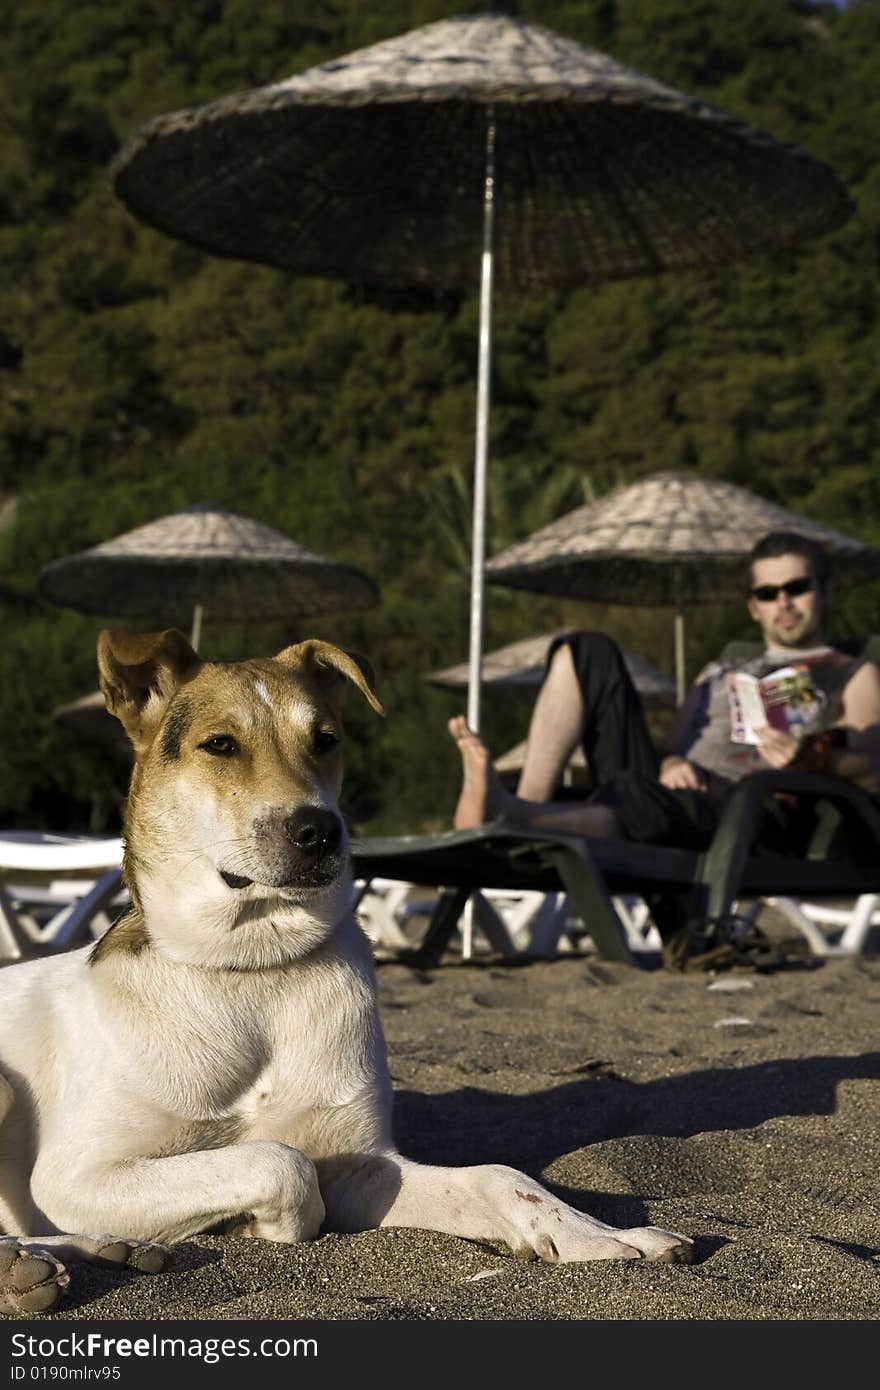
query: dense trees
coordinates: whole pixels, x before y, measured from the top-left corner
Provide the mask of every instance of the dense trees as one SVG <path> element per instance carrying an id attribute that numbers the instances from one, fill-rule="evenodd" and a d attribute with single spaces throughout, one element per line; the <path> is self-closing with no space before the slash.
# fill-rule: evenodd
<path id="1" fill-rule="evenodd" d="M 390 717 L 383 726 L 352 708 L 349 799 L 357 823 L 404 828 L 446 820 L 456 768 L 443 728 L 455 700 L 424 685 L 425 671 L 463 658 L 467 642 L 467 559 L 474 400 L 476 304 L 474 294 L 393 294 L 209 258 L 139 225 L 111 194 L 106 168 L 119 144 L 144 118 L 284 75 L 469 6 L 437 0 L 263 0 L 119 0 L 7 2 L 0 60 L 0 576 L 5 635 L 0 704 L 0 822 L 95 826 L 115 815 L 118 764 L 52 724 L 52 707 L 94 686 L 95 622 L 30 599 L 40 564 L 195 501 L 218 501 L 286 531 L 303 544 L 366 568 L 384 589 L 381 608 L 272 629 L 207 629 L 206 655 L 245 655 L 311 632 L 365 649 L 375 662 Z M 847 7 L 774 0 L 534 0 L 517 11 L 721 106 L 831 162 L 852 189 L 858 208 L 846 227 L 810 246 L 724 271 L 580 289 L 562 298 L 505 296 L 498 302 L 494 380 L 491 549 L 497 549 L 590 496 L 657 468 L 686 467 L 723 477 L 880 544 L 880 339 L 877 274 L 880 227 L 880 3 L 852 0 Z M 666 616 L 577 607 L 490 589 L 487 618 L 489 646 L 574 617 L 598 621 L 668 672 L 672 657 Z M 741 615 L 726 609 L 691 622 L 689 657 L 694 668 L 725 633 L 742 629 Z M 840 599 L 839 626 L 878 628 L 877 585 Z M 486 732 L 497 745 L 520 736 L 523 706 L 486 707 Z"/>

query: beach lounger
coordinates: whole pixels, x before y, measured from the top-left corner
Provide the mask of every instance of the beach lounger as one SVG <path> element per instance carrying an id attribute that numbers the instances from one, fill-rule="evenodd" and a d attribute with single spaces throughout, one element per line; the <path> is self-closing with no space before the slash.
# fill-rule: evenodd
<path id="1" fill-rule="evenodd" d="M 355 872 L 365 883 L 375 876 L 440 889 L 425 935 L 417 948 L 400 952 L 416 966 L 435 965 L 452 938 L 468 898 L 477 890 L 497 888 L 567 893 L 601 957 L 635 964 L 639 957 L 613 900 L 622 895 L 676 894 L 687 903 L 687 920 L 696 928 L 728 921 L 738 900 L 786 897 L 809 901 L 880 893 L 880 813 L 875 802 L 855 785 L 829 776 L 770 770 L 744 779 L 732 794 L 711 846 L 705 853 L 611 839 L 587 838 L 491 824 L 477 829 L 428 835 L 365 838 L 353 843 Z M 780 792 L 793 793 L 815 808 L 815 828 L 805 849 L 791 854 L 765 851 L 756 841 L 766 800 Z M 525 954 L 553 954 L 549 938 L 540 951 L 526 949 Z"/>
<path id="2" fill-rule="evenodd" d="M 413 964 L 435 965 L 451 939 L 469 897 L 482 890 L 514 890 L 567 895 L 576 914 L 585 924 L 601 956 L 632 963 L 634 954 L 625 927 L 611 900 L 617 891 L 631 891 L 634 881 L 651 885 L 673 883 L 684 891 L 690 888 L 698 859 L 691 851 L 668 850 L 621 841 L 588 840 L 578 836 L 546 833 L 496 824 L 476 829 L 425 835 L 357 839 L 352 846 L 356 875 L 367 882 L 374 876 L 440 889 L 423 941 L 409 956 Z M 545 938 L 540 954 L 553 954 L 556 942 Z M 509 958 L 513 951 L 498 936 L 501 953 Z"/>
<path id="3" fill-rule="evenodd" d="M 33 831 L 0 830 L 0 961 L 16 960 L 33 952 L 35 948 L 61 949 L 101 935 L 128 900 L 122 885 L 122 840 L 117 837 L 72 836 Z"/>

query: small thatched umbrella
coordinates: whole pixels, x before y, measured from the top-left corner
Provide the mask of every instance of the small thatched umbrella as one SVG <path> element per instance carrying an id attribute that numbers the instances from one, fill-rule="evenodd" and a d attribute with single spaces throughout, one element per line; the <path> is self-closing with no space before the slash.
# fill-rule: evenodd
<path id="1" fill-rule="evenodd" d="M 484 655 L 481 670 L 481 682 L 487 691 L 505 691 L 539 686 L 543 678 L 547 654 L 552 641 L 569 629 L 559 630 L 513 642 Z M 673 704 L 675 697 L 675 684 L 641 658 L 625 651 L 623 657 L 630 676 L 642 699 L 648 703 Z M 467 689 L 470 668 L 466 662 L 428 674 L 426 680 L 431 684 L 450 689 Z"/>
<path id="2" fill-rule="evenodd" d="M 795 531 L 816 540 L 831 554 L 835 587 L 845 587 L 880 576 L 880 553 L 864 543 L 790 511 L 730 483 L 685 472 L 661 472 L 618 489 L 597 502 L 580 507 L 491 558 L 485 567 L 488 581 L 530 591 L 613 604 L 637 606 L 673 606 L 676 611 L 676 684 L 679 701 L 684 696 L 684 609 L 686 605 L 742 600 L 745 594 L 744 558 L 761 537 L 773 530 Z"/>
<path id="3" fill-rule="evenodd" d="M 380 595 L 374 580 L 355 567 L 308 551 L 285 535 L 240 514 L 216 506 L 200 505 L 160 518 L 82 552 L 49 562 L 38 574 L 37 591 L 52 602 L 86 613 L 155 620 L 183 626 L 191 622 L 193 646 L 198 646 L 202 621 L 267 622 L 338 609 L 364 608 L 379 603 Z"/>
<path id="4" fill-rule="evenodd" d="M 482 635 L 493 286 L 543 290 L 685 268 L 725 266 L 762 248 L 786 247 L 841 223 L 851 211 L 847 193 L 831 169 L 796 148 L 546 28 L 498 13 L 443 19 L 275 83 L 148 121 L 125 145 L 114 164 L 115 190 L 143 221 L 207 250 L 309 274 L 344 276 L 355 281 L 467 288 L 481 280 L 472 554 L 469 723 L 478 729 Z"/>

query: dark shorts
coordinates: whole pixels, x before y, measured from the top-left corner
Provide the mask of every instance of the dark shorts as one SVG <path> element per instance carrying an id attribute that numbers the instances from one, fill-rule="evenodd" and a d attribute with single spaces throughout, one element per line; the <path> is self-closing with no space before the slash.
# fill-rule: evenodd
<path id="1" fill-rule="evenodd" d="M 708 786 L 707 791 L 666 788 L 656 777 L 625 769 L 603 783 L 588 798 L 589 802 L 606 806 L 614 811 L 624 837 L 643 843 L 674 846 L 688 849 L 703 850 L 710 844 L 734 784 L 711 773 L 704 773 Z"/>

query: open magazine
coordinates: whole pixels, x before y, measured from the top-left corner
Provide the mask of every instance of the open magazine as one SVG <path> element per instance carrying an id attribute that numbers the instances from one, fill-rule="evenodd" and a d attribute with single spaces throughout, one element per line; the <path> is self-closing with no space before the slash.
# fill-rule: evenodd
<path id="1" fill-rule="evenodd" d="M 761 678 L 742 672 L 731 672 L 726 676 L 731 716 L 731 740 L 736 743 L 753 744 L 758 743 L 757 730 L 768 726 L 800 738 L 821 728 L 827 696 L 815 687 L 808 663 L 800 663 L 780 668 Z"/>

